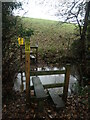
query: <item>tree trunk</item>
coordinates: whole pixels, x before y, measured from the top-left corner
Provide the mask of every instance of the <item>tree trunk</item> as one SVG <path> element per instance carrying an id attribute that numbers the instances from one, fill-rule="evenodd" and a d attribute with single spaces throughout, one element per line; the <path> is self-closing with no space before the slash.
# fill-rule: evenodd
<path id="1" fill-rule="evenodd" d="M 81 36 L 81 60 L 82 68 L 81 68 L 83 72 L 83 75 L 87 74 L 86 73 L 86 34 L 88 23 L 89 10 L 90 6 L 90 2 L 87 2 L 86 5 L 86 10 L 84 22 L 83 30 Z"/>

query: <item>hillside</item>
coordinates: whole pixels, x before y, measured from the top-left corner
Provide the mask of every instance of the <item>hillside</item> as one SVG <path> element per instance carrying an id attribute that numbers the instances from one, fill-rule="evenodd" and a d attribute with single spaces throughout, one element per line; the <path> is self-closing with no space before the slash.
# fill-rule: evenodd
<path id="1" fill-rule="evenodd" d="M 34 34 L 31 38 L 31 45 L 34 45 L 38 43 L 39 47 L 39 51 L 43 51 L 41 50 L 47 51 L 49 50 L 53 52 L 53 51 L 57 51 L 57 50 L 59 51 L 64 49 L 68 47 L 69 43 L 71 46 L 71 44 L 73 40 L 74 35 L 73 35 L 75 27 L 73 24 L 63 23 L 57 21 L 45 20 L 40 19 L 26 18 L 22 18 L 22 23 L 25 28 L 30 28 L 34 30 Z"/>

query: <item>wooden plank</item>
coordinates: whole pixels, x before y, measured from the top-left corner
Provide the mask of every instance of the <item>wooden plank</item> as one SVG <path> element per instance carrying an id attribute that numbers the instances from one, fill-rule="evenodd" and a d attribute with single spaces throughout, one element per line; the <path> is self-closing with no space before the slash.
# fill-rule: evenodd
<path id="1" fill-rule="evenodd" d="M 56 106 L 56 108 L 60 108 L 65 107 L 65 104 L 61 97 L 57 94 L 56 94 L 54 89 L 50 89 L 48 90 L 51 97 L 53 101 Z"/>
<path id="2" fill-rule="evenodd" d="M 64 70 L 57 70 L 53 71 L 54 70 L 50 71 L 30 71 L 30 75 L 32 76 L 43 75 L 48 75 L 61 74 L 65 74 L 67 72 Z"/>
<path id="3" fill-rule="evenodd" d="M 35 93 L 37 98 L 46 98 L 47 95 L 46 94 L 44 91 L 44 88 L 39 78 L 40 77 L 33 77 L 32 80 L 34 87 Z"/>

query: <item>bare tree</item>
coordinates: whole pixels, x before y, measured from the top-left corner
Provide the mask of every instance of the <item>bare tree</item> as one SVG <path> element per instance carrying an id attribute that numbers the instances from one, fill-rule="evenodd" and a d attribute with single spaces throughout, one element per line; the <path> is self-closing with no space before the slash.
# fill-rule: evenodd
<path id="1" fill-rule="evenodd" d="M 85 59 L 85 54 L 84 56 L 85 52 L 85 39 L 87 28 L 88 19 L 89 13 L 89 9 L 90 5 L 89 7 L 89 2 L 86 2 L 86 0 L 74 0 L 68 1 L 66 0 L 62 5 L 62 8 L 60 3 L 59 5 L 58 10 L 58 13 L 55 15 L 60 16 L 64 18 L 65 18 L 64 21 L 65 22 L 70 22 L 78 24 L 80 38 L 81 44 L 81 60 Z"/>
<path id="2" fill-rule="evenodd" d="M 67 1 L 67 0 L 62 4 L 62 8 L 61 6 L 61 2 L 59 5 L 58 9 L 58 13 L 55 15 L 60 16 L 64 18 L 65 18 L 64 21 L 65 22 L 69 22 L 76 23 L 78 25 L 79 31 L 80 40 L 79 38 L 80 43 L 79 41 L 80 44 L 79 51 L 81 66 L 82 66 L 81 69 L 83 72 L 82 71 L 83 75 L 82 76 L 86 75 L 86 61 L 87 63 L 86 58 L 86 50 L 85 52 L 86 48 L 86 35 L 88 23 L 88 19 L 90 10 L 90 1 L 86 2 L 86 0 L 75 0 Z"/>
<path id="3" fill-rule="evenodd" d="M 56 17 L 57 15 L 59 18 L 59 15 L 61 20 L 61 18 L 65 18 L 63 19 L 64 21 L 65 22 L 70 22 L 78 24 L 80 36 L 81 36 L 82 32 L 82 27 L 84 23 L 83 19 L 84 21 L 85 12 L 85 8 L 86 4 L 85 0 L 69 0 L 71 1 L 65 0 L 66 1 L 61 4 L 61 2 L 58 7 L 58 13 L 56 13 Z"/>

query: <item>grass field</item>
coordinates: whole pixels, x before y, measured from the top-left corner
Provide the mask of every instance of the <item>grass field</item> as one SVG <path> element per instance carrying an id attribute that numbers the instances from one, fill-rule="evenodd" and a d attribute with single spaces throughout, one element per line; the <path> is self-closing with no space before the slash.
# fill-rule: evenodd
<path id="1" fill-rule="evenodd" d="M 65 50 L 68 50 L 70 47 L 72 43 L 74 38 L 75 26 L 73 24 L 58 22 L 59 21 L 45 20 L 40 19 L 28 18 L 24 18 L 23 16 L 22 21 L 23 26 L 25 29 L 30 28 L 34 30 L 34 34 L 35 35 L 31 36 L 31 45 L 34 45 L 38 43 L 39 49 L 39 53 L 43 54 L 41 53 L 44 52 L 49 52 L 47 51 L 51 52 L 56 53 L 54 52 L 60 51 L 62 53 L 64 52 L 65 55 Z"/>

